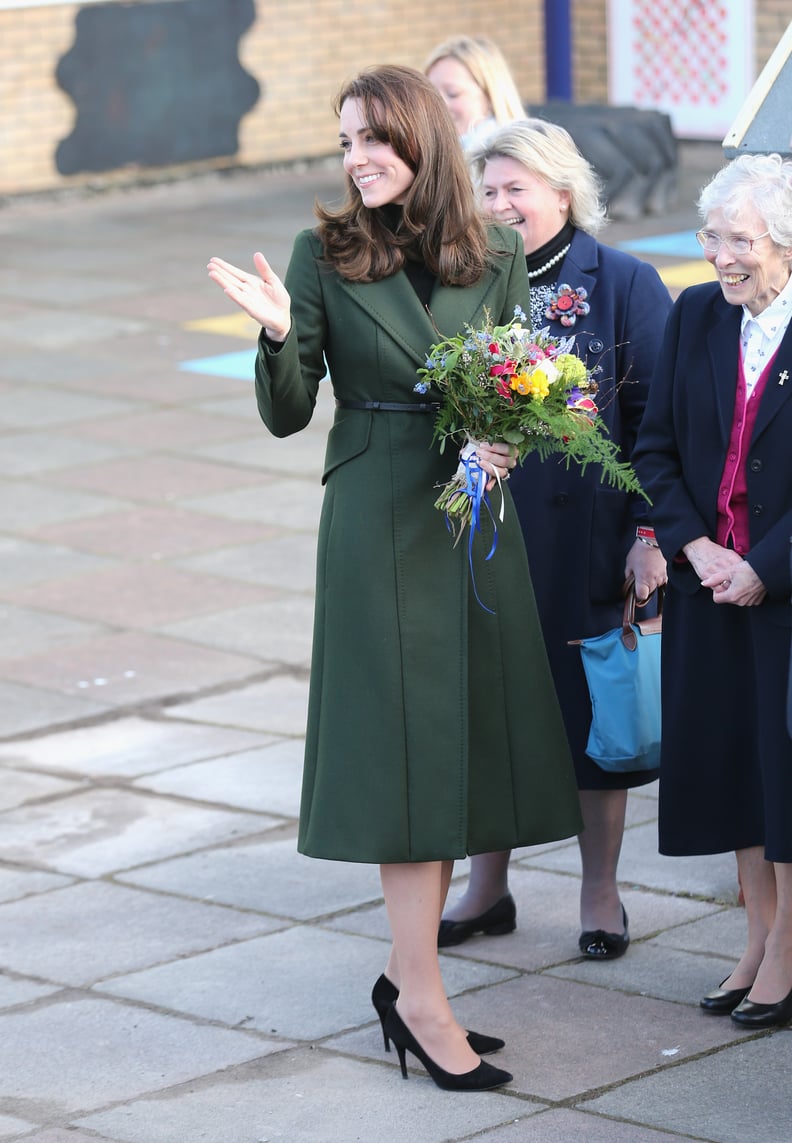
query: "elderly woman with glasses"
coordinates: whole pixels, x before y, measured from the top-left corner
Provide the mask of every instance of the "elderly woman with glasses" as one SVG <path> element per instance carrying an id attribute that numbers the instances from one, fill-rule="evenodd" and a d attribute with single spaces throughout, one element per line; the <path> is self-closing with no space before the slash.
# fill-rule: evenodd
<path id="1" fill-rule="evenodd" d="M 748 1029 L 782 1025 L 792 1019 L 792 748 L 785 717 L 792 612 L 790 562 L 792 506 L 792 162 L 773 155 L 742 155 L 722 169 L 701 192 L 698 206 L 705 227 L 696 235 L 718 279 L 682 292 L 669 320 L 632 462 L 652 500 L 652 524 L 669 565 L 669 584 L 665 603 L 662 689 L 663 729 L 660 788 L 660 850 L 672 856 L 736 851 L 747 916 L 747 946 L 722 984 L 700 1000 L 705 1013 L 727 1015 Z"/>

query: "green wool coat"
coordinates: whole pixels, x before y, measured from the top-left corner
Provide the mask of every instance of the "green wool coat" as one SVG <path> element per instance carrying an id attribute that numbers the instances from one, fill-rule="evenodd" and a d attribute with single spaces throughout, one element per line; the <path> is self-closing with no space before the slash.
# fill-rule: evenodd
<path id="1" fill-rule="evenodd" d="M 434 508 L 436 485 L 449 479 L 457 467 L 457 449 L 432 445 L 433 416 L 426 413 L 338 410 L 329 434 L 323 478 L 325 493 L 319 529 L 314 636 L 299 839 L 299 851 L 320 858 L 379 863 L 438 860 L 544 842 L 573 835 L 581 829 L 575 780 L 542 640 L 520 527 L 509 495 L 494 557 L 485 563 L 491 536 L 475 536 L 474 574 L 480 597 L 496 614 L 488 614 L 473 597 L 466 537 L 455 549 L 443 515 Z M 261 418 L 277 437 L 300 431 L 310 420 L 326 360 L 337 399 L 413 403 L 433 399 L 415 394 L 416 374 L 433 342 L 485 321 L 485 307 L 496 324 L 510 320 L 518 303 L 528 310 L 528 280 L 517 234 L 494 227 L 491 239 L 491 269 L 476 286 L 463 288 L 434 287 L 428 313 L 403 272 L 373 284 L 349 283 L 322 262 L 317 236 L 308 230 L 297 237 L 286 279 L 293 305 L 293 327 L 282 347 L 273 348 L 262 337 L 256 365 L 256 391 Z"/>

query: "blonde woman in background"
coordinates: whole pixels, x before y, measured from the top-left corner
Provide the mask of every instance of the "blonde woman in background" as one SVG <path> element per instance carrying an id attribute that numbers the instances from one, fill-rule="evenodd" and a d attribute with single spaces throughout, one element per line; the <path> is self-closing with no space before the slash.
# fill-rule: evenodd
<path id="1" fill-rule="evenodd" d="M 449 39 L 435 47 L 425 62 L 423 70 L 429 80 L 440 92 L 447 105 L 463 147 L 471 143 L 486 129 L 524 117 L 525 110 L 508 64 L 499 47 L 487 38 L 460 35 Z"/>

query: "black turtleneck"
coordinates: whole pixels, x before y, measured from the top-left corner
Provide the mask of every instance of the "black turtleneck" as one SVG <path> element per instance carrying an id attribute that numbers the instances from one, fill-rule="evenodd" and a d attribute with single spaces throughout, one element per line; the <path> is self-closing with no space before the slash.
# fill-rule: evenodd
<path id="1" fill-rule="evenodd" d="M 404 272 L 422 304 L 428 308 L 436 277 L 427 267 L 416 245 L 411 245 L 404 248 L 405 258 Z M 403 209 L 400 204 L 388 203 L 377 209 L 385 224 L 394 235 L 398 234 L 402 224 Z"/>
<path id="2" fill-rule="evenodd" d="M 575 232 L 575 226 L 568 220 L 560 231 L 550 240 L 532 253 L 526 255 L 526 267 L 529 273 L 537 270 L 554 257 L 565 247 L 570 243 Z M 531 286 L 554 284 L 558 279 L 561 259 L 540 276 L 531 278 Z"/>

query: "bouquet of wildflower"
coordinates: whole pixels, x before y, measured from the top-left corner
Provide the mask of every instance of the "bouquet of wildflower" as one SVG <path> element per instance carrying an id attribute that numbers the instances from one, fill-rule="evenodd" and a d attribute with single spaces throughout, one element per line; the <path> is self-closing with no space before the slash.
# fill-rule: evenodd
<path id="1" fill-rule="evenodd" d="M 536 334 L 523 326 L 525 315 L 518 305 L 513 320 L 504 326 L 493 326 L 489 317 L 481 330 L 466 326 L 466 333 L 450 337 L 432 347 L 425 367 L 418 370 L 417 392 L 425 393 L 433 386 L 442 396 L 433 434 L 442 451 L 448 438 L 464 444 L 459 466 L 452 480 L 443 486 L 434 506 L 444 512 L 457 541 L 469 522 L 477 529 L 482 503 L 490 510 L 485 487 L 490 477 L 477 466 L 476 442 L 504 441 L 515 446 L 520 463 L 533 450 L 543 459 L 559 453 L 568 466 L 574 461 L 583 471 L 590 464 L 601 466 L 601 478 L 616 487 L 645 496 L 631 465 L 619 459 L 619 446 L 610 439 L 593 398 L 598 388 L 592 373 L 574 351 L 574 338 L 552 338 L 547 327 Z"/>

